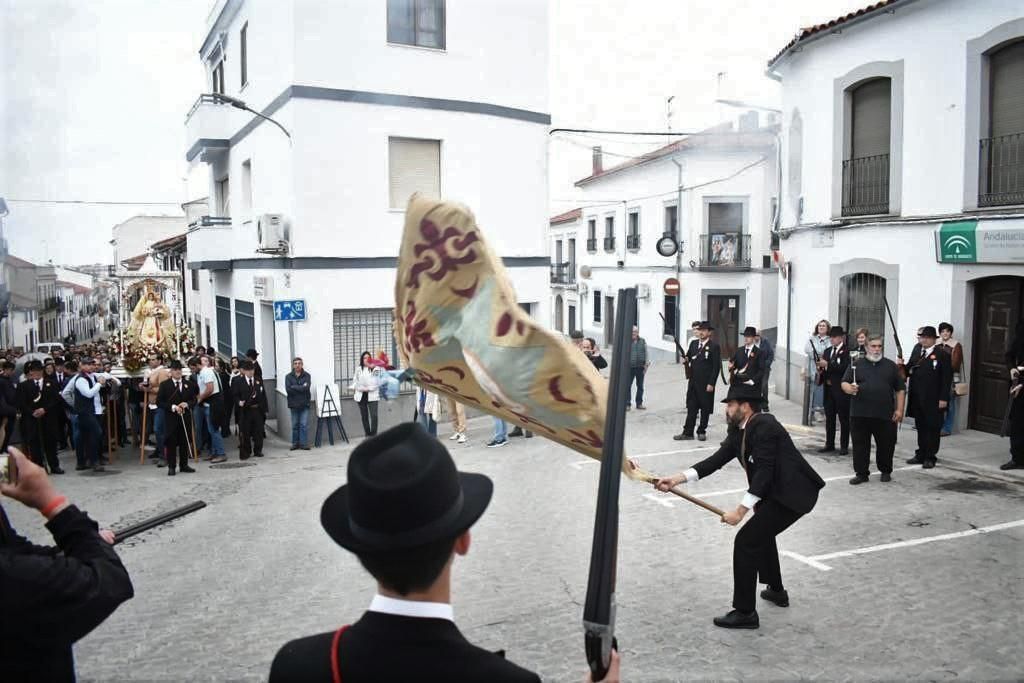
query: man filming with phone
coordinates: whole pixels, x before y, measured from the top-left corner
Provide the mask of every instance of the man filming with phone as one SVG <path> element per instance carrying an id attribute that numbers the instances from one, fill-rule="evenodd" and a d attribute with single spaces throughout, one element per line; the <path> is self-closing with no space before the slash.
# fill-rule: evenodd
<path id="1" fill-rule="evenodd" d="M 57 492 L 43 469 L 32 462 L 16 449 L 10 448 L 0 459 L 0 494 L 38 511 L 47 519 L 46 526 L 56 540 L 56 546 L 37 546 L 16 533 L 0 505 L 0 645 L 0 666 L 6 681 L 73 681 L 75 677 L 72 645 L 105 620 L 120 604 L 133 597 L 133 587 L 128 573 L 112 547 L 114 536 L 109 530 L 99 530 L 96 522 Z"/>

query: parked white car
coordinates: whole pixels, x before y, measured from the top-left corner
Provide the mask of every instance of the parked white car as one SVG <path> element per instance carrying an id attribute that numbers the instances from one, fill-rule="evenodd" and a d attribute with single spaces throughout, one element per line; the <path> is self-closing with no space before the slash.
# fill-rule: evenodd
<path id="1" fill-rule="evenodd" d="M 37 353 L 50 354 L 54 352 L 62 352 L 66 349 L 62 343 L 54 342 L 42 343 L 37 345 L 35 350 Z"/>

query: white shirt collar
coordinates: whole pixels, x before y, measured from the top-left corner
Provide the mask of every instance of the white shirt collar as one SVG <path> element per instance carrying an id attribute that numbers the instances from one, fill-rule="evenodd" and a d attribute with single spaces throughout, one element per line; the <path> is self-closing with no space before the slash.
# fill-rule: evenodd
<path id="1" fill-rule="evenodd" d="M 935 345 L 932 346 L 927 349 L 923 349 L 923 357 L 927 357 L 931 354 L 935 347 Z"/>
<path id="2" fill-rule="evenodd" d="M 421 618 L 445 619 L 454 622 L 453 608 L 450 604 L 431 602 L 398 599 L 376 594 L 369 607 L 369 611 L 408 617 Z"/>

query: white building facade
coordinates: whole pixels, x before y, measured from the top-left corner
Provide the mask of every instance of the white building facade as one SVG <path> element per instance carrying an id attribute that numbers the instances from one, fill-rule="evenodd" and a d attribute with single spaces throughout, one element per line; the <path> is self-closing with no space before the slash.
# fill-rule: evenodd
<path id="1" fill-rule="evenodd" d="M 318 387 L 329 382 L 344 394 L 361 351 L 382 349 L 397 356 L 391 329 L 396 260 L 407 198 L 416 190 L 468 204 L 493 248 L 504 260 L 522 304 L 540 319 L 547 319 L 548 269 L 544 228 L 547 202 L 547 5 L 540 0 L 509 2 L 499 23 L 493 3 L 449 3 L 439 0 L 340 4 L 261 0 L 220 0 L 212 12 L 201 53 L 210 81 L 201 89 L 236 96 L 281 124 L 290 133 L 240 110 L 203 97 L 190 112 L 186 126 L 189 162 L 210 164 L 210 215 L 198 220 L 188 236 L 188 267 L 197 272 L 189 284 L 204 336 L 224 357 L 257 348 L 265 377 L 281 386 L 293 356 L 302 356 Z M 297 323 L 275 323 L 273 302 L 303 299 L 307 320 Z"/>
<path id="2" fill-rule="evenodd" d="M 611 337 L 618 289 L 638 286 L 638 323 L 652 357 L 675 360 L 674 334 L 685 344 L 693 320 L 708 320 L 716 327 L 716 339 L 730 352 L 738 345 L 743 328 L 751 325 L 773 340 L 776 325 L 778 273 L 770 259 L 774 199 L 778 191 L 776 128 L 758 128 L 756 115 L 747 114 L 741 127 L 728 123 L 606 170 L 596 149 L 592 175 L 577 182 L 583 206 L 578 211 L 550 220 L 553 327 L 567 331 L 577 327 L 604 346 Z M 674 238 L 681 247 L 675 256 L 662 256 L 656 247 L 664 237 Z M 558 307 L 568 319 L 572 305 L 576 320 L 559 328 Z M 555 281 L 557 277 L 575 278 L 572 287 Z"/>
<path id="3" fill-rule="evenodd" d="M 894 330 L 884 309 L 887 300 L 907 356 L 919 326 L 950 322 L 964 345 L 970 393 L 959 402 L 957 426 L 997 432 L 1005 404 L 1006 374 L 1002 356 L 1024 307 L 1024 7 L 1017 1 L 893 0 L 867 12 L 804 31 L 770 62 L 769 75 L 781 81 L 784 107 L 781 254 L 792 270 L 779 293 L 780 347 L 791 346 L 791 398 L 800 400 L 804 387 L 797 374 L 805 364 L 803 349 L 817 320 L 825 318 L 850 330 L 862 327 L 885 334 L 887 356 L 896 357 Z"/>

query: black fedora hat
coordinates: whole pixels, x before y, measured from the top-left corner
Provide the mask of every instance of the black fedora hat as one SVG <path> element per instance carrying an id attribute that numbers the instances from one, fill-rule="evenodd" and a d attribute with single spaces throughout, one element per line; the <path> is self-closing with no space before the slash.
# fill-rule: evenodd
<path id="1" fill-rule="evenodd" d="M 753 337 L 757 336 L 757 331 L 755 327 L 751 326 L 747 326 L 743 331 L 742 336 L 747 337 Z"/>
<path id="2" fill-rule="evenodd" d="M 348 463 L 348 482 L 329 496 L 321 508 L 321 524 L 333 540 L 346 549 L 363 555 L 407 549 L 458 536 L 478 520 L 488 505 L 493 491 L 493 482 L 483 474 L 458 472 L 450 455 L 443 445 L 416 423 L 404 423 L 362 443 L 353 450 Z"/>
<path id="3" fill-rule="evenodd" d="M 935 326 L 923 326 L 918 334 L 919 337 L 937 338 L 938 336 Z"/>
<path id="4" fill-rule="evenodd" d="M 742 401 L 759 404 L 763 399 L 759 388 L 742 383 L 729 385 L 727 396 L 720 402 L 727 403 L 730 401 Z"/>
<path id="5" fill-rule="evenodd" d="M 701 321 L 697 327 L 697 329 L 712 331 L 715 329 L 710 323 L 709 321 Z"/>
<path id="6" fill-rule="evenodd" d="M 832 326 L 829 331 L 829 337 L 841 337 L 846 335 L 844 328 L 840 326 Z"/>

